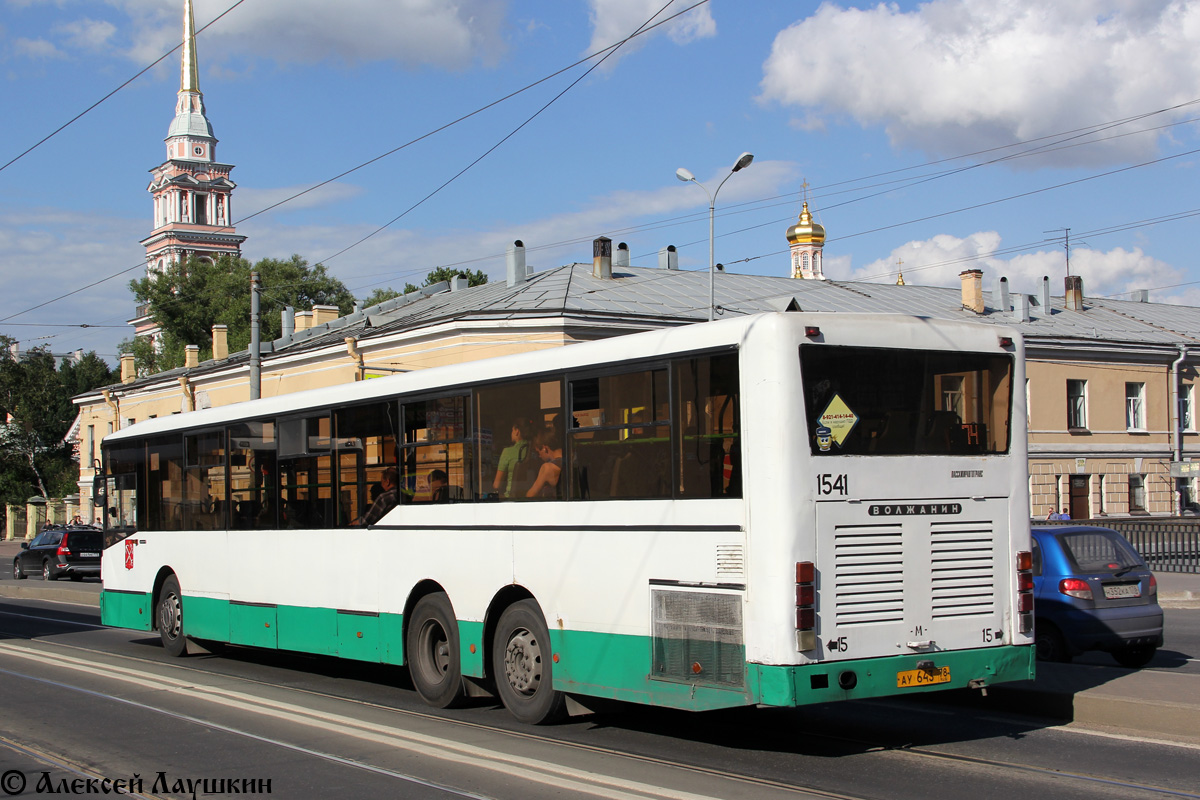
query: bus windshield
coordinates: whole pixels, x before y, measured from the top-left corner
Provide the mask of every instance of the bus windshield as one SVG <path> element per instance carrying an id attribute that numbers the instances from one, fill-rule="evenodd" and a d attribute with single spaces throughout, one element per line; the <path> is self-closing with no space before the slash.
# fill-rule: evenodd
<path id="1" fill-rule="evenodd" d="M 978 455 L 1007 453 L 1009 449 L 1013 360 L 1011 355 L 805 344 L 799 347 L 808 435 L 814 455 Z"/>

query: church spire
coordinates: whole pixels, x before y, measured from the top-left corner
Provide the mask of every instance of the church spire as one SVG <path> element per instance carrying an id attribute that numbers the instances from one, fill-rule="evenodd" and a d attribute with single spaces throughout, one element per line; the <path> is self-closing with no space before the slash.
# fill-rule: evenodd
<path id="1" fill-rule="evenodd" d="M 170 127 L 167 138 L 168 157 L 212 160 L 215 156 L 216 139 L 207 117 L 202 94 L 199 87 L 199 72 L 196 48 L 192 0 L 185 0 L 184 7 L 180 89 L 177 96 L 176 115 Z"/>
<path id="2" fill-rule="evenodd" d="M 198 62 L 195 41 L 195 30 L 192 0 L 185 0 L 184 17 L 180 93 L 186 92 L 200 94 L 198 71 Z"/>

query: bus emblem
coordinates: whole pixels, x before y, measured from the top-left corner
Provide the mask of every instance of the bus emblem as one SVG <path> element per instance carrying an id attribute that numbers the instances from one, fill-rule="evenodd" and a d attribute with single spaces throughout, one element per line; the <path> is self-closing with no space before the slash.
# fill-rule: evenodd
<path id="1" fill-rule="evenodd" d="M 132 570 L 134 566 L 134 550 L 136 541 L 131 539 L 125 539 L 125 568 L 128 570 Z"/>

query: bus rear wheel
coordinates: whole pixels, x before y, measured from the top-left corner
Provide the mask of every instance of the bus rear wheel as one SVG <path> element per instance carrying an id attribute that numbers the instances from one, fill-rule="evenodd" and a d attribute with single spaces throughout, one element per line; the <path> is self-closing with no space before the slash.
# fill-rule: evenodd
<path id="1" fill-rule="evenodd" d="M 548 632 L 541 610 L 533 600 L 522 600 L 508 607 L 500 617 L 492 643 L 492 664 L 494 681 L 503 704 L 519 721 L 529 724 L 543 724 L 561 720 L 565 715 L 565 695 L 553 689 L 552 658 Z"/>
<path id="2" fill-rule="evenodd" d="M 183 626 L 182 596 L 178 579 L 172 575 L 165 580 L 161 588 L 156 608 L 155 615 L 162 645 L 168 656 L 181 657 L 187 655 L 187 644 Z"/>
<path id="3" fill-rule="evenodd" d="M 418 693 L 427 704 L 439 708 L 450 708 L 460 705 L 466 697 L 459 658 L 459 641 L 457 623 L 449 600 L 445 593 L 438 592 L 421 598 L 412 611 L 407 631 L 406 654 L 412 681 Z"/>

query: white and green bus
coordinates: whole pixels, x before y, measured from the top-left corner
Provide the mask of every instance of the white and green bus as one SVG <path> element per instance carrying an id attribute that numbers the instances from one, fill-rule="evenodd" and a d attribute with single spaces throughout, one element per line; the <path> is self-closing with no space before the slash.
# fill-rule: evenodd
<path id="1" fill-rule="evenodd" d="M 1034 676 L 1023 345 L 1017 333 L 989 325 L 904 316 L 788 312 L 756 315 L 445 367 L 148 420 L 103 440 L 109 527 L 103 566 L 102 619 L 108 625 L 158 632 L 169 653 L 184 654 L 191 638 L 407 666 L 420 697 L 439 708 L 491 691 L 523 722 L 542 723 L 599 697 L 696 710 L 748 705 L 783 706 L 987 685 Z"/>

